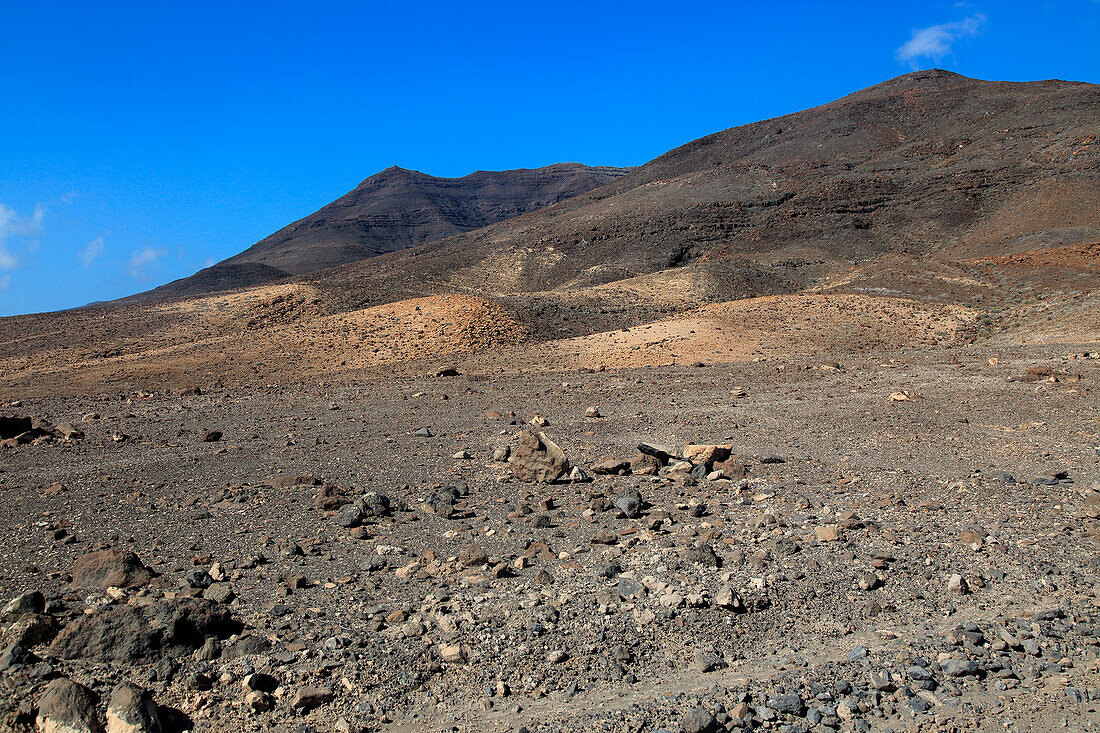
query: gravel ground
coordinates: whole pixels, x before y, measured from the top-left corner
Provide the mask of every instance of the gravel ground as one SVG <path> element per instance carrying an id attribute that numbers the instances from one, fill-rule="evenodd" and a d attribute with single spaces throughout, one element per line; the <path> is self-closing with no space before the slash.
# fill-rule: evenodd
<path id="1" fill-rule="evenodd" d="M 0 523 L 10 536 L 0 552 L 0 599 L 22 598 L 4 613 L 0 729 L 23 731 L 63 719 L 108 720 L 108 730 L 156 730 L 133 711 L 150 708 L 164 730 L 408 731 L 1006 730 L 1091 729 L 1100 725 L 1100 644 L 1095 577 L 1100 506 L 1100 427 L 1095 389 L 1100 365 L 1082 346 L 900 351 L 829 360 L 775 357 L 747 363 L 565 373 L 435 376 L 240 388 L 199 385 L 203 394 L 119 394 L 13 403 L 3 411 L 76 427 L 84 438 L 46 438 L 0 450 Z M 589 481 L 520 482 L 504 456 L 533 421 Z M 665 447 L 666 461 L 638 453 L 642 443 Z M 679 462 L 689 444 L 719 446 Z M 62 696 L 65 678 L 84 686 Z"/>

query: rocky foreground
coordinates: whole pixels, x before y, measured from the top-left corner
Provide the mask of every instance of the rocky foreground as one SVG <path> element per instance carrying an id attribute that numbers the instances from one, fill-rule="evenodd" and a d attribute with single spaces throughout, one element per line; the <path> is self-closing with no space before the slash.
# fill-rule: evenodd
<path id="1" fill-rule="evenodd" d="M 471 376 L 447 368 L 419 379 L 271 386 L 239 392 L 211 383 L 176 395 L 141 391 L 10 404 L 0 425 L 0 524 L 8 535 L 0 559 L 3 635 L 0 656 L 0 729 L 18 731 L 321 731 L 432 730 L 781 731 L 1082 730 L 1100 726 L 1100 631 L 1095 573 L 1100 539 L 1100 426 L 1095 389 L 1100 363 L 1087 349 L 1030 347 L 996 352 L 973 348 L 826 359 L 770 359 L 741 364 L 562 374 Z"/>

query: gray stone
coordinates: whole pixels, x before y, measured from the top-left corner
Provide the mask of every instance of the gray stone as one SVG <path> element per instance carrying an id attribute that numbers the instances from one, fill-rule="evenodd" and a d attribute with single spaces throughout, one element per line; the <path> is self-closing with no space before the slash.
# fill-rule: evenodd
<path id="1" fill-rule="evenodd" d="M 43 612 L 45 607 L 45 599 L 41 592 L 35 590 L 23 593 L 10 601 L 5 605 L 3 610 L 2 615 L 7 617 L 16 616 L 27 614 L 39 614 Z"/>
<path id="2" fill-rule="evenodd" d="M 333 520 L 337 525 L 347 528 L 353 528 L 357 526 L 361 523 L 363 515 L 362 509 L 356 503 L 350 503 L 343 506 L 339 509 Z"/>
<path id="3" fill-rule="evenodd" d="M 684 733 L 715 733 L 719 730 L 719 725 L 713 714 L 703 707 L 695 707 L 688 711 L 681 722 L 681 727 Z"/>
<path id="4" fill-rule="evenodd" d="M 971 660 L 948 659 L 940 662 L 941 669 L 946 676 L 951 677 L 958 677 L 979 675 L 981 669 L 980 665 L 977 661 Z"/>
<path id="5" fill-rule="evenodd" d="M 804 709 L 804 704 L 801 698 L 796 694 L 790 693 L 774 695 L 768 698 L 767 703 L 768 707 L 778 712 L 791 715 L 801 715 Z"/>

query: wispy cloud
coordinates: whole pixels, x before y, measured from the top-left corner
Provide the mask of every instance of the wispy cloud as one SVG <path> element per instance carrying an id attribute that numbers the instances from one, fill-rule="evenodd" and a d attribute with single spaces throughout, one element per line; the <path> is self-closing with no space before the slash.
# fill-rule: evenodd
<path id="1" fill-rule="evenodd" d="M 160 262 L 167 254 L 166 249 L 146 247 L 140 250 L 133 250 L 131 257 L 128 270 L 131 277 L 137 280 L 144 281 L 150 280 L 160 267 Z"/>
<path id="2" fill-rule="evenodd" d="M 19 263 L 18 259 L 7 246 L 7 240 L 15 236 L 31 238 L 36 237 L 40 231 L 42 223 L 46 215 L 46 208 L 40 204 L 36 205 L 32 214 L 28 216 L 21 216 L 12 208 L 0 202 L 0 270 L 8 270 L 16 268 Z M 37 246 L 36 240 L 25 244 L 29 251 Z"/>
<path id="3" fill-rule="evenodd" d="M 11 275 L 6 275 L 0 278 L 0 291 L 6 290 L 10 287 L 11 279 Z"/>
<path id="4" fill-rule="evenodd" d="M 912 30 L 911 39 L 897 49 L 896 58 L 900 63 L 907 63 L 915 69 L 920 67 L 921 59 L 928 59 L 937 62 L 952 54 L 952 45 L 956 40 L 975 37 L 988 18 L 983 14 L 977 13 L 962 20 Z"/>
<path id="5" fill-rule="evenodd" d="M 84 249 L 78 253 L 78 257 L 86 268 L 90 268 L 93 263 L 103 252 L 105 248 L 103 236 L 98 236 L 90 241 Z"/>

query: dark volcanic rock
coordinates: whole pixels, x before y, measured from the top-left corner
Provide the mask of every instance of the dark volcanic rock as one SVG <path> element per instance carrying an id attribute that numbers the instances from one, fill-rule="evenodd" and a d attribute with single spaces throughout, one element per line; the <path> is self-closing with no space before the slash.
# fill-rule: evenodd
<path id="1" fill-rule="evenodd" d="M 96 661 L 132 664 L 146 663 L 166 648 L 200 648 L 207 636 L 226 637 L 241 630 L 241 625 L 233 620 L 228 608 L 208 600 L 186 598 L 162 601 L 149 608 L 129 606 L 110 607 L 84 617 L 62 629 L 50 646 L 50 655 L 64 659 L 91 659 Z"/>

